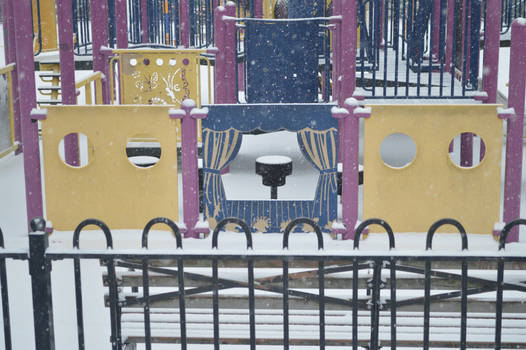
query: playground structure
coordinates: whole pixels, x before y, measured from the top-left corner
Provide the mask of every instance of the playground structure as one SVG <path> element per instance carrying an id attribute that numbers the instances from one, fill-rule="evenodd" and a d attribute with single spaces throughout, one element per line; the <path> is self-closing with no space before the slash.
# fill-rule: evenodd
<path id="1" fill-rule="evenodd" d="M 368 106 L 364 113 L 350 98 L 362 99 L 387 98 L 446 98 L 483 100 L 487 103 L 495 103 L 496 75 L 483 75 L 484 92 L 478 91 L 479 39 L 481 2 L 470 0 L 460 11 L 455 2 L 409 3 L 371 1 L 367 4 L 358 1 L 355 7 L 334 2 L 331 16 L 325 18 L 325 3 L 288 4 L 288 20 L 260 19 L 263 3 L 254 1 L 244 5 L 254 17 L 241 17 L 240 4 L 229 3 L 215 9 L 214 28 L 214 47 L 209 49 L 127 48 L 130 40 L 125 36 L 129 21 L 124 15 L 115 19 L 117 49 L 111 49 L 111 26 L 104 25 L 111 16 L 111 8 L 91 11 L 91 28 L 101 28 L 91 33 L 94 73 L 83 82 L 74 82 L 75 28 L 64 24 L 73 19 L 68 1 L 58 3 L 59 46 L 70 49 L 60 51 L 62 102 L 65 106 L 77 102 L 76 88 L 84 87 L 89 95 L 85 102 L 121 104 L 166 104 L 176 110 L 163 109 L 166 115 L 190 115 L 189 127 L 199 128 L 195 115 L 205 118 L 203 126 L 205 217 L 212 228 L 225 217 L 234 216 L 244 219 L 254 231 L 270 232 L 282 230 L 291 220 L 304 216 L 316 219 L 324 231 L 350 239 L 358 219 L 357 146 L 343 147 L 344 142 L 356 142 L 358 131 L 355 117 L 368 116 L 374 121 L 385 107 L 388 115 L 394 113 L 395 107 Z M 226 200 L 218 174 L 235 157 L 244 133 L 255 131 L 275 131 L 283 128 L 297 131 L 301 150 L 320 172 L 319 186 L 313 204 L 274 202 L 258 204 L 252 213 L 247 208 L 255 204 L 222 202 Z M 458 113 L 456 134 L 445 136 L 441 142 L 461 134 L 461 166 L 471 166 L 474 135 L 482 136 L 481 156 L 482 164 L 458 172 L 461 183 L 490 167 L 495 174 L 499 174 L 498 138 L 463 120 L 468 118 L 466 113 Z M 55 135 L 51 148 L 43 147 L 44 159 L 58 158 L 53 150 L 63 136 L 64 164 L 74 167 L 80 166 L 79 140 L 70 124 L 68 135 Z M 494 205 L 488 208 L 487 223 L 475 227 L 476 213 L 467 215 L 465 224 L 471 232 L 492 233 L 494 223 L 499 222 L 498 189 L 499 175 L 492 175 L 494 186 L 485 186 Z M 202 55 L 213 55 L 214 83 L 208 78 L 208 109 L 193 114 L 188 108 L 183 111 L 182 101 L 191 97 L 201 106 L 201 62 L 211 62 Z M 494 71 L 495 57 L 491 50 L 499 41 L 498 16 L 486 16 L 484 67 Z M 196 211 L 198 197 L 188 189 L 184 195 L 187 237 L 203 230 Z M 453 113 L 445 105 L 426 106 L 406 106 L 401 114 L 417 110 L 430 118 L 432 125 L 454 125 L 444 117 Z M 32 217 L 43 214 L 42 186 L 59 186 L 46 183 L 55 176 L 46 176 L 44 185 L 28 174 L 28 188 L 33 187 L 28 213 Z M 177 136 L 183 145 L 183 166 L 197 168 L 196 141 L 202 138 L 192 131 L 190 135 Z M 387 211 L 370 205 L 369 195 L 380 191 L 382 181 L 365 175 L 364 211 L 366 215 L 381 216 Z M 307 127 L 320 132 L 319 125 L 326 125 L 331 132 L 322 137 L 324 146 L 329 138 L 339 140 L 323 150 L 304 141 L 315 136 L 305 136 L 303 129 Z M 36 176 L 40 171 L 38 143 L 31 124 L 29 155 L 26 161 Z M 157 147 L 159 136 L 137 130 L 128 140 L 145 148 Z M 336 216 L 336 162 L 343 163 L 342 218 Z M 269 124 L 273 112 L 299 122 L 299 115 L 309 113 L 309 119 L 297 125 Z M 506 195 L 504 218 L 518 217 L 517 198 Z M 397 221 L 397 231 L 424 230 L 432 214 L 422 214 L 422 225 L 405 227 L 403 218 Z M 379 141 L 370 136 L 365 138 L 366 162 L 371 162 Z M 497 112 L 496 106 L 487 105 L 485 110 L 489 120 L 512 115 L 513 111 Z M 506 176 L 505 192 L 516 191 L 520 175 Z M 47 124 L 47 114 L 56 109 L 33 111 L 31 118 Z M 207 160 L 207 152 L 225 152 L 226 158 L 215 164 Z M 506 164 L 508 174 L 519 158 L 519 151 L 509 152 Z M 178 36 L 185 47 L 192 44 L 191 31 L 181 29 Z M 519 116 L 508 121 L 508 142 L 514 143 L 512 126 L 522 123 Z M 183 188 L 193 188 L 195 180 L 186 175 L 198 170 L 183 171 Z M 302 112 L 283 103 L 311 103 L 304 108 L 317 112 Z M 65 224 L 49 216 L 56 228 L 73 229 L 74 221 Z M 254 113 L 252 125 L 242 126 L 241 117 Z M 77 114 L 71 107 L 60 106 L 61 115 Z M 180 17 L 180 28 L 188 28 L 190 18 Z M 410 133 L 408 128 L 390 127 L 390 132 Z M 176 133 L 185 128 L 184 117 L 180 127 L 176 121 Z M 98 107 L 92 107 L 81 113 L 97 113 Z M 92 0 L 90 5 L 93 10 L 99 7 L 98 0 Z M 44 164 L 44 168 L 54 169 L 60 163 Z M 114 6 L 124 8 L 127 2 L 118 0 Z M 61 197 L 61 201 L 45 198 L 56 203 L 71 201 Z M 238 103 L 231 107 L 220 107 L 225 103 Z M 276 210 L 290 214 L 274 216 Z M 317 160 L 323 152 L 325 160 L 321 163 Z M 445 13 L 459 13 L 461 17 L 450 16 Z M 471 109 L 455 105 L 454 110 Z M 59 207 L 46 213 L 58 213 Z M 386 193 L 386 198 L 400 196 Z M 341 232 L 340 219 L 346 228 Z M 419 158 L 421 141 L 417 141 Z M 208 9 L 203 2 L 198 8 Z M 503 128 L 494 126 L 495 133 Z M 397 178 L 386 173 L 385 178 Z M 430 213 L 441 212 L 436 207 Z M 94 151 L 95 160 L 100 152 Z M 403 175 L 405 169 L 396 172 Z M 459 19 L 470 18 L 468 22 Z"/>
<path id="2" fill-rule="evenodd" d="M 503 251 L 507 242 L 517 242 L 520 209 L 526 64 L 526 22 L 520 18 L 512 24 L 508 109 L 496 106 L 498 54 L 501 26 L 501 2 L 463 1 L 462 13 L 452 1 L 369 1 L 365 10 L 362 2 L 332 0 L 333 11 L 314 16 L 312 7 L 288 5 L 288 19 L 263 19 L 263 6 L 248 5 L 250 17 L 233 3 L 201 9 L 213 10 L 213 47 L 201 47 L 200 38 L 212 39 L 208 30 L 192 38 L 190 17 L 181 16 L 177 34 L 160 25 L 144 38 L 144 30 L 127 31 L 131 12 L 123 11 L 127 1 L 114 1 L 115 24 L 111 26 L 111 6 L 105 10 L 105 0 L 90 0 L 90 43 L 83 46 L 75 30 L 70 0 L 57 0 L 60 67 L 61 105 L 36 109 L 33 26 L 30 20 L 31 4 L 13 0 L 1 3 L 13 17 L 6 41 L 7 80 L 12 75 L 12 95 L 6 104 L 14 113 L 0 125 L 12 125 L 7 147 L 22 145 L 26 185 L 27 223 L 31 222 L 30 254 L 0 251 L 0 281 L 5 287 L 5 258 L 28 259 L 33 280 L 36 348 L 52 350 L 53 338 L 50 273 L 53 262 L 65 259 L 74 263 L 78 347 L 85 346 L 81 260 L 96 259 L 104 262 L 113 349 L 133 349 L 137 343 L 182 343 L 215 344 L 278 345 L 349 346 L 378 350 L 381 346 L 436 347 L 524 347 L 524 254 Z M 221 174 L 236 157 L 245 134 L 278 131 L 295 131 L 301 153 L 320 175 L 314 195 L 310 200 L 237 200 L 227 197 Z M 380 226 L 388 235 L 390 251 L 403 232 L 427 232 L 425 255 L 392 251 L 381 253 L 359 252 L 360 237 Z M 212 231 L 212 251 L 148 251 L 148 235 L 152 227 L 171 230 L 180 249 L 184 238 L 201 238 Z M 142 230 L 142 251 L 114 252 L 111 230 Z M 289 252 L 289 234 L 306 231 L 310 225 L 318 239 L 317 254 Z M 410 140 L 416 150 L 399 164 L 383 157 L 383 144 L 390 138 Z M 218 234 L 224 230 L 244 232 L 248 251 L 235 254 L 218 251 Z M 459 231 L 462 254 L 431 252 L 434 233 Z M 282 251 L 263 254 L 252 250 L 253 233 L 283 233 Z M 465 253 L 472 233 L 494 234 L 499 240 L 499 253 Z M 80 250 L 79 235 L 94 225 L 104 233 L 107 250 Z M 80 46 L 93 52 L 93 73 L 79 81 L 75 75 L 75 54 Z M 73 251 L 46 250 L 50 230 L 73 232 Z M 322 245 L 328 233 L 336 239 L 352 239 L 355 251 L 331 252 Z M 359 147 L 364 147 L 363 220 L 359 222 Z M 481 15 L 485 10 L 482 87 L 478 80 Z M 203 217 L 199 212 L 199 145 L 203 176 Z M 128 35 L 140 35 L 152 47 L 134 47 Z M 341 216 L 337 191 L 338 162 L 342 164 Z M 207 77 L 208 94 L 200 86 L 213 63 L 214 79 Z M 503 132 L 506 136 L 505 162 L 501 161 Z M 415 336 L 415 323 L 422 326 L 422 336 Z M 478 296 L 493 291 L 490 302 Z M 488 278 L 487 267 L 498 272 Z M 176 286 L 176 291 L 156 290 Z M 186 48 L 173 48 L 174 41 Z M 459 16 L 440 15 L 448 11 Z"/>

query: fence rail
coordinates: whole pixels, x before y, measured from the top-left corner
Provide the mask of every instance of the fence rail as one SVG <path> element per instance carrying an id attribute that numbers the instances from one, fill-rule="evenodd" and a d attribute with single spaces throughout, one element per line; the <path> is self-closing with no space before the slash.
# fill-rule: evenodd
<path id="1" fill-rule="evenodd" d="M 463 349 L 482 346 L 523 348 L 526 343 L 526 309 L 523 304 L 526 297 L 526 284 L 523 272 L 526 268 L 526 255 L 504 251 L 507 233 L 516 225 L 526 225 L 526 220 L 515 220 L 503 228 L 498 251 L 483 254 L 468 250 L 468 237 L 460 223 L 451 219 L 439 220 L 429 228 L 424 254 L 416 255 L 412 252 L 396 251 L 396 238 L 388 223 L 379 219 L 366 220 L 357 228 L 353 251 L 327 251 L 323 245 L 323 233 L 314 221 L 304 218 L 295 220 L 288 225 L 282 237 L 282 250 L 264 255 L 256 251 L 249 228 L 242 220 L 230 218 L 220 222 L 212 234 L 212 250 L 194 252 L 183 249 L 182 236 L 176 224 L 165 218 L 155 218 L 147 224 L 142 233 L 142 250 L 114 251 L 111 231 L 103 222 L 93 219 L 84 220 L 73 233 L 73 250 L 48 247 L 44 219 L 34 219 L 28 250 L 5 250 L 0 230 L 0 276 L 6 350 L 11 348 L 9 309 L 5 259 L 28 259 L 32 281 L 36 344 L 38 349 L 53 349 L 54 329 L 52 313 L 50 272 L 54 262 L 73 261 L 78 348 L 85 349 L 84 310 L 88 307 L 82 295 L 82 261 L 99 260 L 105 268 L 104 283 L 107 289 L 106 304 L 110 311 L 112 349 L 127 349 L 142 341 L 148 350 L 157 342 L 175 342 L 186 348 L 188 344 L 213 344 L 216 349 L 222 344 L 268 345 L 309 345 L 317 347 L 343 346 L 377 349 L 387 346 L 451 347 Z M 462 252 L 432 252 L 433 235 L 446 224 L 460 232 Z M 359 251 L 360 236 L 369 225 L 382 225 L 389 239 L 384 252 Z M 163 224 L 175 235 L 177 248 L 173 251 L 148 250 L 148 238 L 151 228 Z M 298 225 L 305 232 L 309 226 L 314 230 L 318 243 L 318 253 L 295 252 L 289 241 L 290 235 Z M 229 224 L 235 224 L 245 237 L 246 251 L 219 249 L 220 233 Z M 96 225 L 105 234 L 106 250 L 82 249 L 79 242 L 82 232 L 90 225 Z M 494 269 L 491 273 L 476 274 L 478 270 L 490 267 Z"/>

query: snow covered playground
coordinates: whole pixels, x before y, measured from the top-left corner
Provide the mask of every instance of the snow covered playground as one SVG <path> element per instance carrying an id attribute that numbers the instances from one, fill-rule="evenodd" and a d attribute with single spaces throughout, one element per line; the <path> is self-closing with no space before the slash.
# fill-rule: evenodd
<path id="1" fill-rule="evenodd" d="M 263 349 L 526 349 L 526 218 L 524 127 L 526 96 L 526 0 L 169 0 L 0 0 L 3 32 L 0 60 L 0 275 L 1 307 L 0 349 Z"/>

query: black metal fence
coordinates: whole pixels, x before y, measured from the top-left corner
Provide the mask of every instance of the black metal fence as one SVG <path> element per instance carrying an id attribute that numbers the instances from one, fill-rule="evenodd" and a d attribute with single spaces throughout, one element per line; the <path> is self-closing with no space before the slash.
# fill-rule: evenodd
<path id="1" fill-rule="evenodd" d="M 4 321 L 5 348 L 11 349 L 9 307 L 5 259 L 28 259 L 32 281 L 36 347 L 40 350 L 54 349 L 54 335 L 50 273 L 53 263 L 60 260 L 73 261 L 78 344 L 71 346 L 85 349 L 84 309 L 89 306 L 83 300 L 81 281 L 81 261 L 91 260 L 100 261 L 105 268 L 106 302 L 110 315 L 112 349 L 133 349 L 136 343 L 145 343 L 148 350 L 156 343 L 179 343 L 183 350 L 190 344 L 213 344 L 216 350 L 223 344 L 247 344 L 253 350 L 259 345 L 282 345 L 285 350 L 294 345 L 311 345 L 323 349 L 332 346 L 373 349 L 413 346 L 425 349 L 436 346 L 463 349 L 470 347 L 509 348 L 525 348 L 526 342 L 525 323 L 526 277 L 505 278 L 510 269 L 526 270 L 526 255 L 504 253 L 506 236 L 513 226 L 526 224 L 526 220 L 520 219 L 507 224 L 501 234 L 499 252 L 483 255 L 468 251 L 468 238 L 461 224 L 451 219 L 442 219 L 433 224 L 427 233 L 425 254 L 417 255 L 395 251 L 395 235 L 388 223 L 379 219 L 366 220 L 357 228 L 353 251 L 324 251 L 322 232 L 311 219 L 298 219 L 290 223 L 284 231 L 281 252 L 265 254 L 255 252 L 249 227 L 242 220 L 230 218 L 220 222 L 212 234 L 212 249 L 204 253 L 184 251 L 179 227 L 169 219 L 157 218 L 149 222 L 143 230 L 141 251 L 114 251 L 111 232 L 103 222 L 92 219 L 82 222 L 73 233 L 73 250 L 49 250 L 43 219 L 33 220 L 29 242 L 29 252 L 0 250 L 0 275 Z M 452 225 L 460 232 L 462 252 L 434 253 L 432 249 L 433 236 L 443 225 Z M 381 225 L 388 235 L 389 243 L 385 253 L 359 251 L 360 237 L 370 225 Z M 148 233 L 157 224 L 167 225 L 176 238 L 177 250 L 168 253 L 148 250 Z M 296 253 L 289 245 L 290 234 L 298 225 L 306 232 L 309 225 L 314 230 L 318 244 L 318 253 Z M 246 251 L 233 253 L 218 250 L 219 234 L 229 224 L 236 224 L 246 239 Z M 80 234 L 89 225 L 98 226 L 105 236 L 107 250 L 81 250 L 79 242 Z M 494 275 L 483 277 L 471 273 L 482 266 L 493 269 Z M 492 298 L 478 305 L 475 297 L 491 291 Z M 504 297 L 505 291 L 516 293 L 511 300 Z M 155 311 L 169 306 L 161 316 Z M 127 288 L 131 288 L 132 293 L 122 293 Z M 244 277 L 235 276 L 241 269 Z M 174 291 L 165 291 L 169 285 Z"/>

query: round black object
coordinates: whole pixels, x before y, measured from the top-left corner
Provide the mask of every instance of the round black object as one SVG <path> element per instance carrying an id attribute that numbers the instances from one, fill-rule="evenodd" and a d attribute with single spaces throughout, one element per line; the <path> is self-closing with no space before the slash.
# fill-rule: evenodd
<path id="1" fill-rule="evenodd" d="M 263 185 L 268 186 L 281 186 L 285 185 L 285 177 L 292 174 L 292 161 L 290 158 L 283 156 L 263 156 L 256 159 L 256 174 L 261 175 L 263 181 Z"/>
<path id="2" fill-rule="evenodd" d="M 277 199 L 277 187 L 285 185 L 286 176 L 291 175 L 292 173 L 292 161 L 289 157 L 281 156 L 263 156 L 256 159 L 256 174 L 262 176 L 262 181 L 263 185 L 271 187 L 271 199 Z"/>

